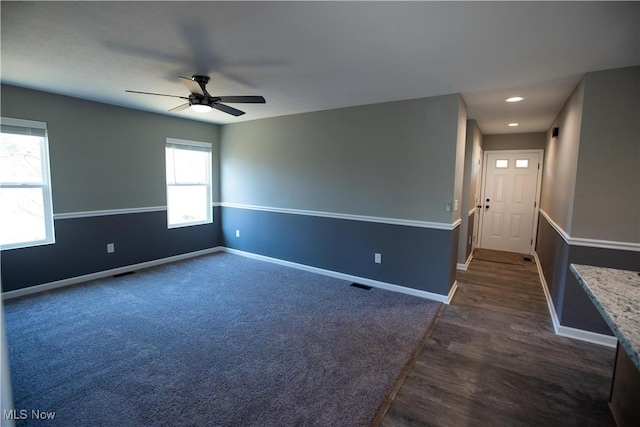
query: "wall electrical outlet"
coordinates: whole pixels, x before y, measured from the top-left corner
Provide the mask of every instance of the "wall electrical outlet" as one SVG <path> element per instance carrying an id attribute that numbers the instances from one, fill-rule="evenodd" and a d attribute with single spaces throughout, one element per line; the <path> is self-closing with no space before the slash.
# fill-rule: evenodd
<path id="1" fill-rule="evenodd" d="M 114 243 L 108 243 L 107 246 L 107 253 L 114 253 L 115 251 L 115 247 Z"/>
<path id="2" fill-rule="evenodd" d="M 381 264 L 382 260 L 381 262 L 381 254 L 379 253 L 375 253 L 374 258 L 374 262 L 378 264 Z"/>
<path id="3" fill-rule="evenodd" d="M 458 211 L 459 207 L 459 203 L 457 198 L 455 201 L 454 199 L 454 211 Z"/>
<path id="4" fill-rule="evenodd" d="M 235 235 L 237 235 L 235 236 L 239 238 L 240 236 L 240 231 L 241 230 L 237 229 Z"/>
<path id="5" fill-rule="evenodd" d="M 445 211 L 447 212 L 451 212 L 451 202 L 447 201 L 445 205 Z"/>

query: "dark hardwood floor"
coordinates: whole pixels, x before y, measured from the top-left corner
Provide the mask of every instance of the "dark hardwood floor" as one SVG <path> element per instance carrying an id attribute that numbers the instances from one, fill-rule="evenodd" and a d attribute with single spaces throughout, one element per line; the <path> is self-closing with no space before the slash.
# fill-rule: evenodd
<path id="1" fill-rule="evenodd" d="M 521 266 L 472 259 L 468 270 L 457 274 L 458 288 L 451 305 L 446 307 L 382 421 L 381 426 L 615 426 L 607 404 L 616 350 L 557 336 L 554 332 L 534 261 L 526 262 Z"/>

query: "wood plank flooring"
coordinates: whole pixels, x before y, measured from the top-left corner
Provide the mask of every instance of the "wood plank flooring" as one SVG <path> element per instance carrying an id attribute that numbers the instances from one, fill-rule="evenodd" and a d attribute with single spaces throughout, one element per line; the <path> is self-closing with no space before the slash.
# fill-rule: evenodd
<path id="1" fill-rule="evenodd" d="M 534 261 L 520 266 L 473 259 L 467 271 L 457 273 L 458 288 L 451 305 L 447 306 L 381 423 L 385 427 L 411 426 L 615 426 L 607 404 L 616 350 L 557 336 L 554 332 Z"/>

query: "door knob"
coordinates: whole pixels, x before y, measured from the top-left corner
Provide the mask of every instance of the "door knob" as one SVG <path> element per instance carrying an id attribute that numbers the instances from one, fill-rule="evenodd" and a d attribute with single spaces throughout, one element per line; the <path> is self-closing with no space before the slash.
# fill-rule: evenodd
<path id="1" fill-rule="evenodd" d="M 485 205 L 485 209 L 488 209 L 490 206 L 489 205 Z"/>

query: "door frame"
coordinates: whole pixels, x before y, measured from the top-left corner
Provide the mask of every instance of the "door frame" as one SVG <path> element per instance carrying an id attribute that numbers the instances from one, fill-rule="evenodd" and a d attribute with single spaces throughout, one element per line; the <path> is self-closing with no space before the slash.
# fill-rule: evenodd
<path id="1" fill-rule="evenodd" d="M 484 206 L 486 186 L 487 168 L 488 157 L 489 153 L 495 154 L 506 153 L 504 154 L 530 153 L 534 152 L 539 154 L 539 160 L 536 185 L 536 193 L 534 205 L 532 232 L 532 238 L 529 251 L 529 255 L 533 255 L 537 240 L 537 233 L 540 205 L 541 187 L 542 175 L 544 164 L 544 149 L 516 149 L 512 150 L 484 150 L 483 156 L 482 177 L 480 205 Z M 482 249 L 482 235 L 481 231 L 483 227 L 483 222 L 485 218 L 485 208 L 479 208 L 478 243 L 477 247 Z"/>
<path id="2" fill-rule="evenodd" d="M 472 211 L 475 212 L 474 218 L 471 254 L 476 247 L 479 247 L 480 231 L 481 222 L 480 217 L 482 209 L 479 209 L 480 203 L 483 195 L 482 190 L 482 185 L 484 173 L 483 163 L 484 161 L 484 150 L 482 147 L 478 147 L 478 171 L 476 189 L 474 196 L 474 202 Z"/>

